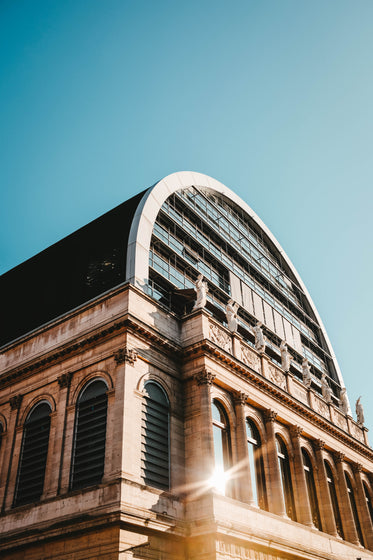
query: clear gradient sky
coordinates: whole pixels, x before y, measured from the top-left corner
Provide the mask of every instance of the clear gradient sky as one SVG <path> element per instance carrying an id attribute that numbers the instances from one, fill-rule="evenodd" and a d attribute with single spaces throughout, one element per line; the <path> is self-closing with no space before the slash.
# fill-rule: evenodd
<path id="1" fill-rule="evenodd" d="M 322 317 L 338 359 L 354 411 L 356 398 L 362 395 L 367 427 L 373 428 L 372 312 L 373 112 L 373 0 L 189 0 L 62 0 L 1 0 L 0 5 L 0 275 L 166 175 L 179 170 L 193 170 L 211 175 L 235 191 L 252 207 L 278 239 L 302 277 Z"/>

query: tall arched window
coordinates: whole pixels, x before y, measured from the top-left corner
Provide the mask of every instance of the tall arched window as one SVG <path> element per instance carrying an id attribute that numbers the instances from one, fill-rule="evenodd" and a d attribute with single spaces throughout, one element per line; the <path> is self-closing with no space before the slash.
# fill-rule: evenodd
<path id="1" fill-rule="evenodd" d="M 231 487 L 227 484 L 228 480 L 226 474 L 231 465 L 231 452 L 230 437 L 229 422 L 225 411 L 222 405 L 217 401 L 213 399 L 212 406 L 213 434 L 214 447 L 215 469 L 213 477 L 213 485 L 221 494 L 230 494 Z"/>
<path id="2" fill-rule="evenodd" d="M 264 467 L 261 446 L 260 436 L 256 426 L 251 420 L 247 419 L 246 422 L 246 427 L 249 457 L 251 481 L 254 501 L 261 509 L 267 509 L 266 491 L 265 486 Z"/>
<path id="3" fill-rule="evenodd" d="M 290 469 L 289 459 L 286 447 L 282 439 L 278 436 L 276 436 L 277 453 L 281 477 L 282 488 L 284 499 L 287 516 L 296 521 L 296 516 L 294 504 L 294 499 L 293 492 Z"/>
<path id="4" fill-rule="evenodd" d="M 50 428 L 50 419 L 51 407 L 47 402 L 43 401 L 34 407 L 28 416 L 25 422 L 19 463 L 14 501 L 15 506 L 31 503 L 39 500 L 43 492 L 46 465 L 48 449 Z"/>
<path id="5" fill-rule="evenodd" d="M 72 460 L 70 485 L 71 489 L 75 489 L 82 488 L 100 483 L 102 479 L 104 471 L 105 455 L 106 431 L 107 411 L 107 386 L 105 382 L 101 380 L 97 380 L 88 384 L 82 391 L 78 399 L 75 422 L 75 431 Z"/>
<path id="6" fill-rule="evenodd" d="M 325 466 L 329 491 L 335 520 L 337 531 L 340 537 L 344 538 L 340 513 L 336 492 L 335 484 L 334 479 L 330 465 L 325 460 Z"/>
<path id="7" fill-rule="evenodd" d="M 321 529 L 321 523 L 319 510 L 318 506 L 316 490 L 313 471 L 312 464 L 309 456 L 307 452 L 302 448 L 302 456 L 306 482 L 313 523 L 316 528 Z"/>
<path id="8" fill-rule="evenodd" d="M 371 519 L 373 525 L 373 509 L 371 497 L 370 492 L 366 483 L 367 482 L 363 482 L 364 493 Z"/>
<path id="9" fill-rule="evenodd" d="M 364 541 L 361 527 L 358 515 L 354 493 L 351 481 L 349 476 L 345 471 L 345 476 L 347 488 L 348 493 L 352 512 L 357 533 L 359 541 L 364 546 Z"/>
<path id="10" fill-rule="evenodd" d="M 145 384 L 144 391 L 144 397 L 142 411 L 141 448 L 142 449 L 141 460 L 142 476 L 145 484 L 156 487 L 161 489 L 168 490 L 170 485 L 169 466 L 169 401 L 163 389 L 156 382 L 150 381 Z"/>

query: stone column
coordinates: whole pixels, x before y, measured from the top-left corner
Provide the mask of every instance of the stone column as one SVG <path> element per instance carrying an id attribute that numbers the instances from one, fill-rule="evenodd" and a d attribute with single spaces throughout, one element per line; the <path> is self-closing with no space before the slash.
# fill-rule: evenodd
<path id="1" fill-rule="evenodd" d="M 51 421 L 49 444 L 44 487 L 43 498 L 49 498 L 57 495 L 59 491 L 61 478 L 63 453 L 65 436 L 66 407 L 68 403 L 69 394 L 72 376 L 71 372 L 60 375 L 57 379 L 59 388 L 58 400 L 56 406 L 56 411 L 50 415 Z"/>
<path id="2" fill-rule="evenodd" d="M 5 508 L 5 503 L 7 498 L 10 475 L 14 466 L 14 451 L 16 440 L 16 429 L 19 417 L 19 412 L 22 401 L 22 395 L 16 395 L 10 399 L 10 408 L 11 410 L 8 431 L 9 436 L 6 441 L 6 447 L 4 452 L 2 468 L 0 479 L 0 501 L 2 512 Z"/>
<path id="3" fill-rule="evenodd" d="M 338 451 L 334 456 L 338 477 L 337 492 L 340 499 L 340 508 L 343 528 L 345 539 L 350 542 L 358 545 L 359 543 L 358 535 L 356 529 L 349 496 L 345 475 L 343 466 L 344 458 L 344 454 Z"/>
<path id="4" fill-rule="evenodd" d="M 214 465 L 214 451 L 211 404 L 211 396 L 210 391 L 215 375 L 205 368 L 188 379 L 185 385 L 185 461 L 186 491 L 190 496 L 197 495 L 209 488 L 207 482 L 213 473 Z"/>
<path id="5" fill-rule="evenodd" d="M 314 446 L 317 464 L 317 476 L 318 482 L 317 486 L 322 530 L 327 533 L 334 536 L 338 536 L 334 514 L 333 508 L 331 500 L 324 461 L 323 452 L 325 442 L 318 440 L 314 442 Z"/>
<path id="6" fill-rule="evenodd" d="M 281 476 L 278 458 L 274 426 L 277 415 L 277 413 L 272 410 L 267 410 L 264 415 L 267 439 L 267 459 L 269 474 L 269 484 L 267 484 L 269 511 L 278 515 L 286 517 L 286 510 L 282 486 Z"/>
<path id="7" fill-rule="evenodd" d="M 238 473 L 237 484 L 237 494 L 240 498 L 242 502 L 254 504 L 252 484 L 250 469 L 248 446 L 246 428 L 245 405 L 248 397 L 244 392 L 239 392 L 234 395 L 234 401 L 236 417 L 236 433 L 237 455 L 238 464 L 240 465 Z"/>
<path id="8" fill-rule="evenodd" d="M 307 485 L 306 480 L 300 443 L 300 437 L 303 430 L 300 426 L 292 426 L 290 430 L 293 445 L 295 480 L 295 504 L 298 522 L 308 526 L 313 526 L 312 516 Z"/>
<path id="9" fill-rule="evenodd" d="M 361 527 L 365 541 L 365 544 L 368 549 L 373 550 L 373 529 L 372 522 L 368 506 L 361 476 L 362 468 L 362 464 L 355 463 L 353 465 L 354 475 L 356 487 L 357 492 L 355 497 Z"/>

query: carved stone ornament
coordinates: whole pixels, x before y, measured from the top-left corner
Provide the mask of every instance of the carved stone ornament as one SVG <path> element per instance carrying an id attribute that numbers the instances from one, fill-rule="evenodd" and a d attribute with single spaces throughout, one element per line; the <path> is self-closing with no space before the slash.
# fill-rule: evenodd
<path id="1" fill-rule="evenodd" d="M 323 372 L 321 379 L 321 385 L 322 395 L 325 400 L 328 404 L 332 402 L 332 390 L 328 383 L 326 374 L 324 373 Z"/>
<path id="2" fill-rule="evenodd" d="M 114 353 L 114 358 L 118 366 L 119 365 L 125 363 L 129 363 L 130 365 L 134 365 L 134 364 L 137 359 L 137 351 L 133 349 L 129 349 L 125 347 L 121 349 Z"/>
<path id="3" fill-rule="evenodd" d="M 273 366 L 270 364 L 268 364 L 268 376 L 270 380 L 281 388 L 285 390 L 286 390 L 286 379 L 283 373 L 278 370 Z"/>
<path id="4" fill-rule="evenodd" d="M 231 338 L 217 325 L 211 322 L 209 324 L 209 339 L 220 347 L 224 350 L 230 353 L 232 352 Z"/>
<path id="5" fill-rule="evenodd" d="M 24 395 L 17 395 L 9 399 L 11 410 L 16 410 L 20 408 L 22 402 L 23 396 Z"/>
<path id="6" fill-rule="evenodd" d="M 245 405 L 248 398 L 248 396 L 246 393 L 237 391 L 233 396 L 234 403 L 237 405 Z"/>
<path id="7" fill-rule="evenodd" d="M 291 426 L 290 431 L 291 435 L 295 438 L 299 439 L 303 431 L 303 428 L 297 425 L 293 426 Z"/>
<path id="8" fill-rule="evenodd" d="M 260 371 L 260 360 L 256 354 L 248 347 L 242 344 L 241 345 L 241 361 L 250 367 L 254 370 L 258 372 Z"/>
<path id="9" fill-rule="evenodd" d="M 216 377 L 216 375 L 206 369 L 204 369 L 194 374 L 194 378 L 197 382 L 198 385 L 205 385 L 203 384 L 211 385 Z"/>
<path id="10" fill-rule="evenodd" d="M 274 423 L 277 417 L 277 412 L 274 411 L 270 409 L 264 412 L 264 421 L 267 422 L 265 423 L 270 422 Z"/>
<path id="11" fill-rule="evenodd" d="M 201 309 L 205 307 L 207 299 L 208 286 L 207 282 L 202 279 L 204 278 L 202 274 L 200 274 L 197 279 L 195 283 L 196 299 L 194 306 L 192 310 Z"/>
<path id="12" fill-rule="evenodd" d="M 67 372 L 69 373 L 65 373 L 59 376 L 57 379 L 60 389 L 69 387 L 70 385 L 73 374 L 72 372 Z"/>
<path id="13" fill-rule="evenodd" d="M 345 457 L 345 455 L 341 452 L 335 452 L 333 453 L 334 459 L 336 464 L 342 463 L 344 461 Z"/>
<path id="14" fill-rule="evenodd" d="M 358 463 L 352 463 L 352 467 L 354 472 L 357 473 L 363 472 L 362 471 L 363 469 L 362 464 Z"/>
<path id="15" fill-rule="evenodd" d="M 364 414 L 363 407 L 361 401 L 361 396 L 357 399 L 355 407 L 356 409 L 357 423 L 361 425 L 363 425 L 365 420 L 364 418 Z"/>
<path id="16" fill-rule="evenodd" d="M 317 397 L 313 399 L 313 409 L 321 415 L 328 418 L 329 416 L 329 408 L 327 404 Z"/>
<path id="17" fill-rule="evenodd" d="M 315 450 L 323 451 L 321 450 L 323 450 L 325 446 L 325 442 L 323 440 L 317 439 L 319 440 L 315 440 L 313 443 Z"/>
<path id="18" fill-rule="evenodd" d="M 227 302 L 226 309 L 226 316 L 228 327 L 229 330 L 233 333 L 237 331 L 238 324 L 237 315 L 238 307 L 239 307 L 238 303 L 236 303 L 231 299 Z"/>

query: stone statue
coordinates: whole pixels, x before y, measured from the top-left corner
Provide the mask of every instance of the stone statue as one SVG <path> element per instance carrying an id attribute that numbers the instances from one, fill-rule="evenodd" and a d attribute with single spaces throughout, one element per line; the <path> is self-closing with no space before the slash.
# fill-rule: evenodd
<path id="1" fill-rule="evenodd" d="M 326 373 L 323 373 L 321 379 L 321 385 L 322 395 L 326 402 L 329 403 L 332 401 L 332 390 L 327 381 L 327 378 Z"/>
<path id="2" fill-rule="evenodd" d="M 361 425 L 363 425 L 365 420 L 364 417 L 364 413 L 362 403 L 360 402 L 361 396 L 357 399 L 356 404 L 356 409 L 357 423 Z"/>
<path id="3" fill-rule="evenodd" d="M 238 324 L 237 315 L 238 307 L 239 307 L 238 303 L 233 303 L 235 302 L 231 299 L 227 302 L 226 309 L 226 316 L 228 325 L 228 329 L 233 333 L 237 331 Z"/>
<path id="4" fill-rule="evenodd" d="M 197 279 L 195 284 L 195 288 L 196 294 L 197 294 L 195 303 L 193 307 L 192 311 L 198 309 L 204 308 L 206 304 L 206 299 L 208 290 L 208 286 L 207 282 L 202 279 L 204 278 L 202 274 L 200 274 Z"/>
<path id="5" fill-rule="evenodd" d="M 281 365 L 285 372 L 288 372 L 290 369 L 291 360 L 291 356 L 289 352 L 288 351 L 287 343 L 283 340 L 280 345 L 281 359 Z"/>
<path id="6" fill-rule="evenodd" d="M 310 366 L 308 361 L 305 357 L 302 362 L 302 371 L 303 381 L 304 385 L 308 388 L 310 388 L 312 383 L 312 376 L 310 370 Z"/>
<path id="7" fill-rule="evenodd" d="M 340 394 L 340 408 L 344 414 L 348 414 L 349 410 L 348 400 L 347 399 L 346 388 L 342 388 Z"/>
<path id="8" fill-rule="evenodd" d="M 265 338 L 261 326 L 262 328 L 262 323 L 258 321 L 255 327 L 252 328 L 255 338 L 255 346 L 256 350 L 260 352 L 264 352 L 266 343 L 265 342 Z"/>

